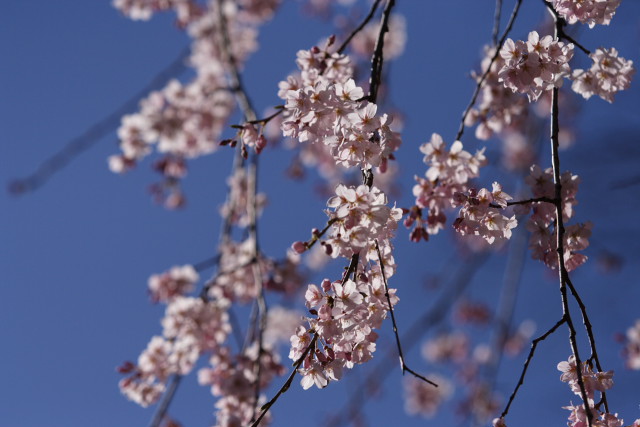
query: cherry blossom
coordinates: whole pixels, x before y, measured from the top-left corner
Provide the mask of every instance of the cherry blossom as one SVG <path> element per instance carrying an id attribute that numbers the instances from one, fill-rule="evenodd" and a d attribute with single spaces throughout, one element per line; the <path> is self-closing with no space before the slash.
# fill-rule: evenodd
<path id="1" fill-rule="evenodd" d="M 378 116 L 376 104 L 362 100 L 364 93 L 362 89 L 356 85 L 352 77 L 353 71 L 350 59 L 346 55 L 329 52 L 328 45 L 325 50 L 315 47 L 309 50 L 298 52 L 297 64 L 300 70 L 300 76 L 289 76 L 286 81 L 281 82 L 278 95 L 286 102 L 284 118 L 281 125 L 284 136 L 294 138 L 303 143 L 327 146 L 336 163 L 345 167 L 358 166 L 362 168 L 377 167 L 383 165 L 398 148 L 401 142 L 399 134 L 390 128 L 392 118 L 385 114 Z"/>
<path id="2" fill-rule="evenodd" d="M 477 106 L 470 110 L 465 120 L 465 126 L 478 125 L 475 132 L 476 138 L 486 140 L 496 134 L 521 128 L 528 114 L 528 105 L 523 95 L 515 92 L 501 83 L 498 74 L 506 65 L 502 56 L 497 56 L 482 85 Z M 488 69 L 496 49 L 485 47 L 485 55 L 481 64 L 482 73 L 471 73 L 474 79 L 479 82 L 483 73 Z"/>
<path id="3" fill-rule="evenodd" d="M 540 37 L 537 32 L 531 31 L 527 41 L 514 41 L 510 39 L 506 40 L 500 52 L 505 64 L 498 73 L 499 81 L 504 83 L 505 87 L 510 88 L 513 92 L 526 93 L 530 101 L 536 101 L 543 92 L 552 88 L 561 86 L 563 77 L 568 76 L 570 72 L 569 62 L 573 55 L 573 45 L 553 40 L 551 36 Z"/>
<path id="4" fill-rule="evenodd" d="M 453 225 L 457 232 L 463 235 L 470 234 L 481 236 L 490 244 L 494 243 L 497 240 L 510 239 L 512 232 L 511 230 L 517 226 L 517 222 L 515 215 L 510 217 L 505 216 L 500 213 L 500 209 L 506 208 L 508 200 L 513 199 L 509 195 L 503 192 L 500 184 L 494 181 L 492 191 L 483 188 L 477 192 L 475 189 L 470 189 L 468 194 L 460 193 L 456 193 L 455 198 L 455 203 L 461 205 L 459 216 L 456 220 Z"/>
<path id="5" fill-rule="evenodd" d="M 621 0 L 553 0 L 553 6 L 557 13 L 565 19 L 570 24 L 574 24 L 579 21 L 584 24 L 588 24 L 591 29 L 597 24 L 604 25 L 608 25 L 620 4 Z"/>
<path id="6" fill-rule="evenodd" d="M 179 296 L 184 296 L 194 290 L 194 286 L 199 279 L 199 275 L 191 265 L 185 265 L 181 267 L 176 266 L 171 268 L 168 272 L 163 273 L 159 275 L 153 275 L 149 278 L 148 285 L 151 298 L 154 302 L 168 302 L 173 298 Z"/>
<path id="7" fill-rule="evenodd" d="M 593 63 L 589 70 L 577 69 L 573 70 L 571 77 L 573 81 L 572 90 L 582 95 L 585 99 L 589 99 L 593 95 L 597 95 L 612 104 L 616 93 L 629 88 L 632 76 L 634 75 L 636 70 L 633 66 L 633 61 L 627 60 L 618 56 L 618 51 L 614 48 L 608 49 L 600 48 L 590 55 Z"/>
<path id="8" fill-rule="evenodd" d="M 416 198 L 416 205 L 409 211 L 409 215 L 404 222 L 405 227 L 416 226 L 411 236 L 412 241 L 419 241 L 421 237 L 427 239 L 429 235 L 437 234 L 444 226 L 446 219 L 445 210 L 454 207 L 454 194 L 467 192 L 469 180 L 478 176 L 480 167 L 485 164 L 484 149 L 478 151 L 473 155 L 463 149 L 461 141 L 455 141 L 448 151 L 441 136 L 435 133 L 431 137 L 430 142 L 423 144 L 420 148 L 421 152 L 425 154 L 424 161 L 429 168 L 426 173 L 426 179 L 415 176 L 417 183 L 413 188 L 413 194 Z"/>

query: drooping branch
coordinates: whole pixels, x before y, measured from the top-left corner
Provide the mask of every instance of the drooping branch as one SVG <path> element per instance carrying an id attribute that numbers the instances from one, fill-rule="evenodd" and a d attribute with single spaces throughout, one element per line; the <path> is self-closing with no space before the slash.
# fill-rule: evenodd
<path id="1" fill-rule="evenodd" d="M 457 273 L 452 280 L 444 286 L 444 291 L 434 303 L 431 308 L 414 321 L 401 337 L 401 342 L 405 342 L 405 349 L 411 350 L 419 341 L 421 337 L 444 320 L 454 304 L 462 295 L 471 282 L 474 274 L 488 258 L 488 252 L 478 255 L 474 255 L 471 260 L 463 264 L 465 268 L 453 270 Z M 374 387 L 384 382 L 393 371 L 388 366 L 396 361 L 397 353 L 393 350 L 389 350 L 384 358 L 374 367 L 373 372 L 368 375 L 363 387 L 366 389 Z M 329 425 L 342 425 L 344 420 L 349 420 L 364 403 L 367 394 L 350 395 L 349 399 L 345 404 L 329 421 Z M 453 263 L 459 265 L 459 256 L 454 256 L 441 271 L 446 272 L 452 271 Z"/>
<path id="2" fill-rule="evenodd" d="M 343 53 L 353 38 L 370 22 L 374 15 L 381 1 L 382 0 L 375 0 L 375 2 L 373 3 L 369 12 L 358 26 L 354 29 L 340 46 L 336 52 L 340 54 Z"/>
<path id="3" fill-rule="evenodd" d="M 294 378 L 297 373 L 299 368 L 307 356 L 310 351 L 315 347 L 316 342 L 318 338 L 318 334 L 315 334 L 310 343 L 302 354 L 294 363 L 294 368 L 285 382 L 274 396 L 272 399 L 271 399 L 261 407 L 261 412 L 257 419 L 251 424 L 251 427 L 257 427 L 268 411 L 275 403 L 280 397 L 284 393 L 289 389 Z"/>
<path id="4" fill-rule="evenodd" d="M 558 103 L 559 89 L 555 87 L 552 89 L 551 112 L 551 134 L 550 138 L 551 144 L 553 179 L 555 190 L 556 234 L 557 253 L 558 259 L 559 280 L 563 311 L 563 315 L 569 331 L 569 336 L 571 348 L 576 361 L 577 371 L 577 379 L 588 420 L 589 427 L 593 426 L 593 420 L 594 416 L 589 404 L 581 368 L 582 364 L 578 348 L 576 336 L 576 332 L 570 312 L 569 304 L 567 296 L 567 283 L 569 279 L 569 275 L 564 260 L 564 240 L 565 230 L 563 217 L 562 194 L 562 188 L 560 167 L 559 146 L 559 112 Z M 564 22 L 558 19 L 554 14 L 555 22 L 554 38 L 558 40 L 558 34 Z"/>
<path id="5" fill-rule="evenodd" d="M 573 284 L 568 274 L 567 276 L 567 284 L 574 298 L 578 304 L 582 317 L 584 326 L 588 336 L 591 352 L 591 356 L 588 362 L 595 362 L 597 370 L 600 372 L 604 372 L 597 351 L 595 337 L 593 332 L 593 328 L 588 315 L 585 304 L 583 303 L 582 299 Z M 602 391 L 602 400 L 604 404 L 606 412 L 609 413 L 609 408 L 607 398 L 606 391 Z"/>
<path id="6" fill-rule="evenodd" d="M 550 2 L 546 0 L 542 0 L 542 1 L 552 15 L 556 24 L 557 38 L 565 40 L 572 43 L 586 54 L 589 55 L 592 53 L 587 48 L 582 45 L 572 37 L 567 34 L 564 29 L 566 25 L 566 21 L 561 17 Z"/>
<path id="7" fill-rule="evenodd" d="M 366 98 L 370 103 L 376 103 L 378 90 L 382 77 L 382 70 L 384 59 L 383 51 L 384 49 L 384 39 L 385 35 L 388 31 L 388 24 L 392 10 L 395 5 L 395 0 L 387 0 L 387 3 L 382 15 L 380 27 L 371 63 L 371 73 L 369 83 L 369 92 Z"/>
<path id="8" fill-rule="evenodd" d="M 399 334 L 392 303 L 391 302 L 388 285 L 386 277 L 382 255 L 379 248 L 378 242 L 376 239 L 375 244 L 384 285 L 385 287 L 385 295 L 389 308 L 394 333 L 399 356 L 401 370 L 403 375 L 406 371 L 410 373 L 415 377 L 436 387 L 439 387 L 436 383 L 417 373 L 408 366 L 405 361 Z"/>
<path id="9" fill-rule="evenodd" d="M 483 84 L 487 77 L 495 61 L 499 55 L 502 47 L 506 39 L 510 33 L 521 6 L 523 0 L 517 0 L 504 33 L 495 47 L 495 51 L 486 69 L 478 81 L 471 99 L 462 116 L 458 131 L 454 140 L 460 140 L 464 132 L 466 118 L 476 102 Z"/>
<path id="10" fill-rule="evenodd" d="M 511 405 L 515 398 L 520 387 L 524 384 L 524 380 L 530 363 L 535 353 L 537 346 L 540 342 L 544 340 L 552 334 L 562 325 L 567 322 L 568 316 L 565 315 L 552 327 L 546 332 L 542 335 L 532 341 L 531 349 L 525 363 L 518 382 L 514 390 L 511 394 L 507 404 L 501 415 L 502 419 L 507 415 Z"/>

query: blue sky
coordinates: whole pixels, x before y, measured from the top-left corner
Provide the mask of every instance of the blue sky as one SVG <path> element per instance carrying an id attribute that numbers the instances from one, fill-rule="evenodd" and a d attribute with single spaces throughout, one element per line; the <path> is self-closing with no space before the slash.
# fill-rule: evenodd
<path id="1" fill-rule="evenodd" d="M 184 187 L 190 202 L 184 211 L 168 212 L 153 204 L 145 190 L 156 178 L 146 163 L 128 175 L 118 177 L 107 170 L 106 158 L 118 150 L 114 131 L 35 192 L 18 198 L 0 193 L 0 330 L 4 387 L 0 391 L 0 418 L 3 425 L 22 427 L 138 426 L 147 424 L 152 411 L 141 409 L 119 395 L 114 368 L 124 360 L 135 359 L 152 335 L 160 332 L 161 307 L 149 304 L 145 288 L 148 276 L 175 265 L 200 261 L 214 254 L 219 228 L 217 209 L 224 199 L 225 178 L 230 168 L 231 154 L 225 150 L 192 163 Z M 0 124 L 0 179 L 4 184 L 33 170 L 40 162 L 141 89 L 188 44 L 187 37 L 173 26 L 173 16 L 161 15 L 146 23 L 129 22 L 105 1 L 5 1 L 0 19 Z M 562 154 L 564 168 L 582 176 L 577 218 L 594 222 L 593 247 L 586 252 L 594 261 L 604 249 L 621 255 L 625 262 L 619 273 L 603 276 L 592 262 L 572 276 L 590 310 L 606 369 L 616 369 L 616 384 L 608 399 L 629 423 L 640 416 L 639 373 L 624 370 L 615 337 L 640 317 L 638 204 L 640 185 L 612 191 L 611 184 L 640 174 L 640 86 L 637 81 L 611 105 L 597 98 L 582 104 L 577 144 Z M 435 2 L 399 0 L 397 10 L 407 18 L 409 37 L 404 56 L 390 65 L 392 104 L 405 112 L 404 144 L 399 154 L 401 195 L 398 206 L 410 205 L 413 175 L 425 173 L 417 147 L 437 131 L 450 143 L 473 88 L 467 73 L 476 66 L 482 45 L 491 35 L 493 0 Z M 260 228 L 263 248 L 268 255 L 279 257 L 292 241 L 305 238 L 311 228 L 324 224 L 323 201 L 312 196 L 314 182 L 290 183 L 283 176 L 291 154 L 269 149 L 264 154 L 260 187 L 271 198 Z M 295 51 L 307 48 L 331 32 L 331 26 L 317 19 L 299 18 L 299 2 L 287 1 L 280 15 L 263 29 L 260 39 L 261 49 L 246 65 L 245 81 L 259 111 L 277 103 L 277 82 L 294 69 Z M 433 304 L 439 292 L 424 290 L 423 279 L 440 272 L 455 249 L 450 234 L 443 233 L 427 243 L 409 244 L 406 232 L 399 230 L 397 241 L 399 271 L 390 286 L 398 288 L 400 328 L 407 327 Z M 565 330 L 544 344 L 512 414 L 513 426 L 564 424 L 567 412 L 559 407 L 577 400 L 559 380 L 555 365 L 570 354 Z M 312 419 L 322 426 L 325 413 L 334 411 L 355 392 L 371 367 L 364 367 L 328 390 L 303 392 L 296 384 L 274 408 L 276 426 L 298 425 Z M 526 261 L 514 320 L 533 319 L 542 333 L 560 317 L 560 301 L 554 277 L 539 262 Z M 616 46 L 622 56 L 640 63 L 640 2 L 624 0 L 610 27 L 580 31 L 579 39 L 589 46 Z M 423 419 L 406 417 L 402 411 L 400 370 L 385 383 L 381 398 L 364 407 L 369 425 L 426 425 Z M 186 426 L 209 425 L 213 408 L 212 396 L 190 376 L 181 388 L 172 412 Z M 495 254 L 475 276 L 469 291 L 474 298 L 490 303 L 497 299 L 506 259 L 506 251 Z M 524 37 L 545 13 L 538 2 L 526 2 L 513 37 Z M 504 395 L 511 391 L 523 356 L 506 362 L 497 384 Z M 420 358 L 418 341 L 408 356 L 411 365 L 420 372 L 439 371 Z M 379 356 L 392 347 L 390 325 L 384 324 Z M 482 145 L 468 131 L 463 142 L 471 149 Z M 281 209 L 297 200 L 305 200 L 295 209 Z M 494 161 L 498 150 L 488 142 L 490 156 Z M 440 425 L 456 425 L 451 416 Z M 456 262 L 447 274 L 463 268 Z M 545 146 L 542 165 L 549 166 Z M 516 185 L 505 181 L 505 191 Z"/>

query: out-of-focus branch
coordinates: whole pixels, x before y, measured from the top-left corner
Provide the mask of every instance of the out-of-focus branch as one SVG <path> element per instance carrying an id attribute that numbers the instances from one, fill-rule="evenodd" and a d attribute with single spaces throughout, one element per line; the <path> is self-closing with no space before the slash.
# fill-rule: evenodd
<path id="1" fill-rule="evenodd" d="M 69 141 L 64 147 L 41 163 L 35 171 L 28 176 L 11 181 L 8 187 L 9 192 L 15 195 L 20 195 L 37 190 L 49 180 L 53 175 L 61 170 L 82 153 L 95 145 L 104 137 L 113 131 L 119 124 L 122 116 L 134 110 L 138 105 L 139 101 L 153 91 L 165 85 L 167 81 L 179 75 L 186 70 L 185 60 L 190 52 L 190 47 L 185 47 L 167 67 L 162 70 L 144 87 L 128 99 L 121 105 L 102 119 L 92 125 L 79 135 Z"/>
<path id="2" fill-rule="evenodd" d="M 496 46 L 498 41 L 498 37 L 501 18 L 502 10 L 502 0 L 496 0 L 496 3 L 494 17 L 494 23 L 492 33 L 492 42 L 494 46 Z"/>
<path id="3" fill-rule="evenodd" d="M 149 427 L 159 427 L 164 419 L 182 378 L 182 376 L 178 374 L 174 374 L 169 381 L 167 389 L 164 394 L 160 403 L 150 423 L 149 422 Z"/>

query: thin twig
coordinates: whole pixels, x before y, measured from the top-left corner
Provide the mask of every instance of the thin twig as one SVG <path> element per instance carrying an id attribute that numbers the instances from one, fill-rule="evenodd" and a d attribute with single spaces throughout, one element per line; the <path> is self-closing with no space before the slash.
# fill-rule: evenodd
<path id="1" fill-rule="evenodd" d="M 567 322 L 567 317 L 566 315 L 544 334 L 533 340 L 529 354 L 526 360 L 521 374 L 518 382 L 514 390 L 511 395 L 505 408 L 501 415 L 502 419 L 507 415 L 511 405 L 513 402 L 520 387 L 524 384 L 524 380 L 530 363 L 535 353 L 536 348 L 539 342 L 543 341 L 549 336 L 555 332 L 560 326 Z"/>
<path id="2" fill-rule="evenodd" d="M 523 205 L 527 204 L 536 203 L 549 203 L 554 204 L 555 200 L 551 198 L 545 197 L 539 197 L 537 198 L 533 198 L 524 200 L 516 201 L 509 201 L 507 202 L 507 206 Z M 490 207 L 497 208 L 501 208 L 503 207 L 494 203 L 490 203 Z"/>
<path id="3" fill-rule="evenodd" d="M 329 220 L 326 225 L 323 229 L 315 233 L 313 233 L 312 237 L 309 241 L 305 242 L 304 242 L 306 250 L 308 250 L 315 245 L 315 244 L 328 230 L 333 224 L 339 220 L 339 218 L 338 217 L 334 217 Z"/>
<path id="4" fill-rule="evenodd" d="M 438 388 L 438 385 L 434 382 L 429 380 L 423 376 L 417 373 L 408 367 L 404 358 L 396 321 L 393 308 L 390 297 L 388 285 L 384 268 L 384 263 L 377 239 L 376 238 L 375 244 L 382 276 L 385 289 L 385 294 L 389 307 L 392 323 L 394 333 L 400 360 L 400 366 L 404 375 L 405 371 L 410 373 L 416 377 Z"/>
<path id="5" fill-rule="evenodd" d="M 548 9 L 551 14 L 553 15 L 554 21 L 558 23 L 557 28 L 557 39 L 564 39 L 569 42 L 572 43 L 588 55 L 592 54 L 589 50 L 578 42 L 572 37 L 567 34 L 564 29 L 566 22 L 558 13 L 550 2 L 543 0 L 542 1 Z"/>
<path id="6" fill-rule="evenodd" d="M 417 344 L 422 336 L 445 319 L 451 307 L 462 295 L 471 282 L 474 274 L 489 257 L 489 252 L 473 256 L 468 262 L 463 263 L 464 268 L 453 270 L 457 273 L 450 282 L 443 286 L 444 290 L 438 299 L 432 304 L 431 308 L 414 321 L 408 329 L 402 334 L 401 341 L 405 343 L 405 349 L 409 350 Z M 393 371 L 388 368 L 388 364 L 396 359 L 396 351 L 390 349 L 384 358 L 373 368 L 373 372 L 369 374 L 365 382 L 364 388 L 368 389 L 384 382 Z M 329 425 L 339 425 L 341 420 L 355 413 L 358 407 L 364 403 L 364 399 L 367 395 L 351 395 L 348 401 L 336 415 L 330 419 Z M 452 271 L 452 263 L 459 264 L 459 255 L 451 259 L 441 271 L 446 272 Z"/>
<path id="7" fill-rule="evenodd" d="M 318 338 L 318 334 L 314 334 L 313 338 L 301 356 L 295 361 L 293 369 L 289 376 L 285 382 L 272 399 L 270 400 L 261 407 L 261 412 L 257 419 L 251 424 L 251 427 L 257 427 L 262 419 L 266 414 L 273 404 L 278 400 L 280 396 L 288 390 L 300 366 L 308 354 L 315 345 Z"/>
<path id="8" fill-rule="evenodd" d="M 464 132 L 465 127 L 465 123 L 467 116 L 475 104 L 483 84 L 491 70 L 493 64 L 499 55 L 502 47 L 512 28 L 523 0 L 517 0 L 504 33 L 503 34 L 495 48 L 496 49 L 493 56 L 486 69 L 478 81 L 471 99 L 462 116 L 458 131 L 455 140 L 460 140 Z"/>
<path id="9" fill-rule="evenodd" d="M 122 116 L 136 109 L 141 99 L 145 97 L 152 91 L 164 86 L 168 80 L 177 76 L 186 70 L 185 60 L 190 52 L 190 47 L 185 47 L 170 64 L 153 77 L 151 81 L 117 108 L 103 118 L 92 125 L 79 135 L 72 139 L 61 149 L 41 163 L 35 171 L 26 177 L 14 180 L 9 183 L 9 192 L 15 195 L 19 195 L 36 190 L 46 183 L 53 175 L 61 170 L 82 153 L 95 145 L 105 136 L 112 132 L 120 123 Z"/>
<path id="10" fill-rule="evenodd" d="M 260 119 L 250 120 L 245 123 L 253 124 L 256 124 L 265 125 L 270 121 L 281 114 L 285 111 L 285 106 L 283 105 L 279 105 L 274 107 L 277 111 L 268 116 L 265 117 Z"/>
<path id="11" fill-rule="evenodd" d="M 591 323 L 585 306 L 579 294 L 573 284 L 569 276 L 567 274 L 567 285 L 569 288 L 580 309 L 584 325 L 588 336 L 591 352 L 591 357 L 589 360 L 595 361 L 597 370 L 602 373 L 603 371 L 597 351 L 595 337 L 593 333 L 593 328 Z M 609 408 L 606 393 L 606 391 L 601 391 L 602 398 L 603 404 L 604 402 L 606 412 L 609 413 Z"/>
<path id="12" fill-rule="evenodd" d="M 354 37 L 368 24 L 374 15 L 377 8 L 381 0 L 375 0 L 369 12 L 363 20 L 349 35 L 336 51 L 339 54 L 343 53 L 346 48 Z"/>

